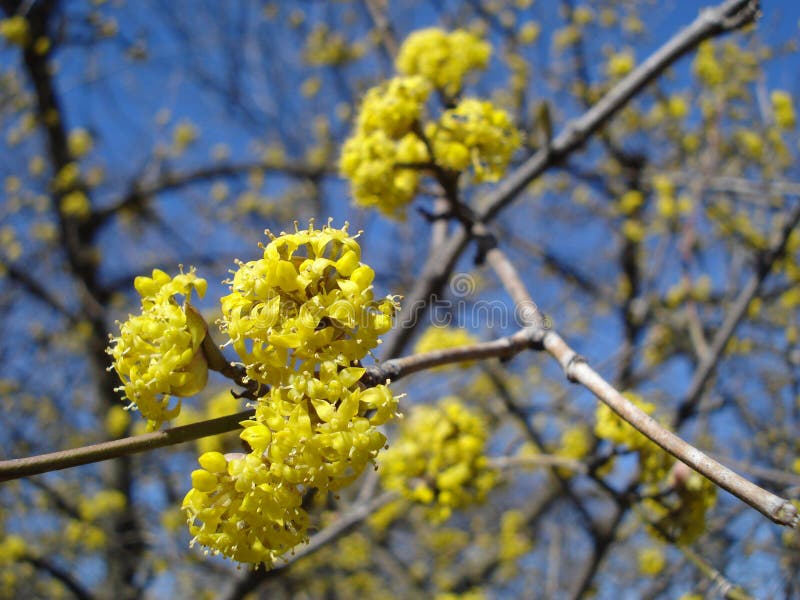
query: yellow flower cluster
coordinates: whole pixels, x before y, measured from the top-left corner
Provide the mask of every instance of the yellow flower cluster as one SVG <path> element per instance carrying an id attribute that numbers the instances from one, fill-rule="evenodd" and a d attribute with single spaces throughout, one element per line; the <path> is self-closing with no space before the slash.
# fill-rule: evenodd
<path id="1" fill-rule="evenodd" d="M 251 451 L 244 457 L 227 457 L 218 452 L 207 452 L 200 457 L 201 468 L 192 474 L 193 487 L 182 503 L 195 541 L 237 561 L 271 565 L 274 559 L 305 539 L 308 517 L 301 505 L 304 492 L 313 488 L 323 492 L 340 489 L 358 477 L 386 443 L 386 437 L 375 428 L 397 415 L 397 399 L 384 384 L 366 389 L 358 383 L 366 370 L 356 364 L 378 344 L 378 336 L 390 328 L 397 303 L 391 296 L 376 302 L 372 291 L 373 269 L 360 263 L 361 248 L 345 227 L 314 229 L 312 222 L 309 229 L 272 237 L 260 260 L 240 264 L 231 282 L 231 294 L 222 298 L 223 325 L 251 378 L 272 388 L 258 401 L 254 418 L 240 423 L 244 428 L 240 435 Z"/>
<path id="2" fill-rule="evenodd" d="M 446 168 L 457 171 L 463 171 L 472 165 L 476 181 L 496 181 L 503 175 L 513 153 L 520 145 L 520 135 L 507 112 L 497 108 L 490 102 L 471 98 L 460 100 L 456 107 L 443 113 L 438 123 L 430 123 L 426 125 L 425 134 L 431 141 L 436 162 Z"/>
<path id="3" fill-rule="evenodd" d="M 111 346 L 108 351 L 114 359 L 113 365 L 124 385 L 119 390 L 124 391 L 125 397 L 146 417 L 150 429 L 156 428 L 164 421 L 174 418 L 180 412 L 180 402 L 170 408 L 170 395 L 185 396 L 196 394 L 206 385 L 208 371 L 206 360 L 201 348 L 206 332 L 206 324 L 190 305 L 190 296 L 193 289 L 201 298 L 205 293 L 208 283 L 191 272 L 179 274 L 173 278 L 163 271 L 157 269 L 152 272 L 152 277 L 137 277 L 133 284 L 141 297 L 142 312 L 120 324 L 120 336 L 111 339 Z M 176 296 L 184 296 L 182 305 L 176 300 Z"/>
<path id="4" fill-rule="evenodd" d="M 788 92 L 781 90 L 774 90 L 771 94 L 771 100 L 775 121 L 778 127 L 782 129 L 793 129 L 796 125 L 796 116 L 791 96 Z"/>
<path id="5" fill-rule="evenodd" d="M 331 31 L 324 23 L 313 28 L 306 38 L 306 45 L 303 53 L 304 59 L 308 64 L 316 66 L 333 66 L 345 64 L 364 55 L 365 47 L 363 43 L 349 44 L 345 37 L 339 33 Z"/>
<path id="6" fill-rule="evenodd" d="M 196 142 L 200 134 L 196 125 L 188 120 L 183 120 L 174 127 L 172 138 L 172 147 L 176 155 L 180 155 L 190 146 Z"/>
<path id="7" fill-rule="evenodd" d="M 661 548 L 655 547 L 642 548 L 638 553 L 638 557 L 639 571 L 644 575 L 651 576 L 655 576 L 662 572 L 666 564 L 666 559 Z"/>
<path id="8" fill-rule="evenodd" d="M 364 390 L 356 385 L 364 372 L 364 368 L 352 367 L 340 369 L 332 360 L 322 363 L 318 377 L 307 371 L 293 375 L 287 388 L 273 388 L 257 407 L 255 420 L 244 422 L 245 429 L 240 436 L 257 453 L 269 461 L 272 472 L 293 486 L 302 486 L 323 491 L 340 489 L 357 478 L 386 442 L 386 437 L 375 428 L 396 416 L 397 400 L 385 384 Z"/>
<path id="9" fill-rule="evenodd" d="M 25 17 L 17 15 L 6 19 L 0 20 L 0 35 L 10 43 L 20 46 L 27 46 L 30 40 L 30 34 L 28 22 Z"/>
<path id="10" fill-rule="evenodd" d="M 270 385 L 288 384 L 288 376 L 303 367 L 309 369 L 325 361 L 333 361 L 344 368 L 363 358 L 378 345 L 378 336 L 390 330 L 397 304 L 393 296 L 375 301 L 372 289 L 374 271 L 368 266 L 360 263 L 361 249 L 356 239 L 348 234 L 347 227 L 336 229 L 328 226 L 315 230 L 312 223 L 309 229 L 272 237 L 272 241 L 264 248 L 263 258 L 240 264 L 230 283 L 232 292 L 221 299 L 223 331 L 227 332 L 235 349 L 245 364 L 248 375 L 258 382 Z"/>
<path id="11" fill-rule="evenodd" d="M 81 158 L 90 152 L 93 146 L 93 140 L 91 135 L 85 128 L 77 128 L 77 129 L 70 131 L 68 138 L 68 147 L 71 155 L 76 158 Z"/>
<path id="12" fill-rule="evenodd" d="M 85 497 L 80 499 L 78 505 L 78 509 L 81 519 L 85 521 L 95 521 L 112 514 L 118 513 L 125 509 L 127 502 L 127 497 L 121 491 L 114 489 L 102 490 L 90 497 Z"/>
<path id="13" fill-rule="evenodd" d="M 662 538 L 664 534 L 678 543 L 689 544 L 693 542 L 706 530 L 706 512 L 716 504 L 717 488 L 712 482 L 682 463 L 676 463 L 672 470 L 669 482 L 674 493 L 654 499 L 649 499 L 644 502 L 645 509 L 651 514 L 647 518 L 657 526 L 650 530 L 656 538 Z"/>
<path id="14" fill-rule="evenodd" d="M 208 452 L 199 457 L 200 468 L 192 473 L 192 488 L 184 499 L 182 508 L 188 513 L 191 533 L 195 536 L 192 543 L 198 542 L 239 562 L 272 565 L 275 558 L 286 552 L 304 540 L 308 524 L 308 517 L 301 505 L 302 497 L 295 486 L 289 484 L 271 471 L 268 463 L 254 453 L 243 455 L 224 455 L 218 452 Z M 194 521 L 200 521 L 202 525 L 196 526 Z"/>
<path id="15" fill-rule="evenodd" d="M 369 89 L 363 99 L 358 117 L 358 131 L 367 134 L 376 131 L 383 131 L 393 140 L 399 139 L 409 132 L 420 117 L 425 103 L 430 93 L 430 86 L 424 78 L 416 76 L 410 77 L 396 77 L 378 86 Z"/>
<path id="16" fill-rule="evenodd" d="M 705 512 L 716 502 L 716 486 L 708 480 L 668 454 L 624 421 L 605 405 L 598 406 L 595 432 L 598 437 L 630 448 L 638 453 L 642 481 L 654 495 L 642 503 L 649 514 L 648 520 L 657 526 L 651 529 L 656 537 L 663 537 L 659 530 L 680 543 L 691 543 L 705 530 Z M 624 395 L 647 414 L 653 413 L 655 406 L 641 399 L 638 395 L 628 392 Z M 660 487 L 664 493 L 656 494 Z"/>
<path id="17" fill-rule="evenodd" d="M 724 70 L 716 56 L 713 42 L 707 40 L 700 44 L 697 51 L 697 55 L 693 64 L 693 69 L 696 76 L 709 87 L 714 87 L 722 83 L 725 78 Z"/>
<path id="18" fill-rule="evenodd" d="M 353 197 L 357 204 L 367 207 L 376 207 L 389 216 L 402 217 L 402 211 L 415 194 L 419 178 L 418 169 L 413 166 L 428 162 L 429 158 L 425 145 L 412 131 L 420 117 L 430 89 L 426 81 L 420 77 L 398 77 L 367 91 L 358 116 L 356 132 L 344 144 L 340 161 L 340 168 L 343 175 L 351 181 Z M 409 164 L 411 168 L 402 167 Z"/>
<path id="19" fill-rule="evenodd" d="M 524 513 L 519 510 L 512 509 L 503 513 L 501 520 L 499 540 L 499 548 L 498 557 L 501 563 L 510 563 L 515 561 L 526 554 L 534 547 L 530 537 L 526 533 L 526 521 Z"/>
<path id="20" fill-rule="evenodd" d="M 421 125 L 425 104 L 433 87 L 444 95 L 446 103 L 454 103 L 461 89 L 464 76 L 471 70 L 486 67 L 491 51 L 490 44 L 461 29 L 451 33 L 433 28 L 412 33 L 401 47 L 396 64 L 399 73 L 404 74 L 369 90 L 364 97 L 356 123 L 356 131 L 343 145 L 339 171 L 350 181 L 355 204 L 367 207 L 376 207 L 390 217 L 402 218 L 405 207 L 413 198 L 419 182 L 419 171 L 432 167 L 432 157 L 440 167 L 456 171 L 474 167 L 477 181 L 493 181 L 501 176 L 521 139 L 508 114 L 489 103 L 475 99 L 463 99 L 453 108 L 444 112 L 439 121 Z M 425 132 L 428 144 L 421 137 L 421 131 Z M 429 156 L 429 144 L 436 156 Z"/>
<path id="21" fill-rule="evenodd" d="M 401 218 L 403 210 L 413 197 L 419 182 L 419 174 L 414 165 L 428 162 L 429 158 L 425 145 L 411 130 L 420 117 L 430 89 L 421 77 L 398 77 L 381 86 L 370 89 L 364 99 L 358 118 L 356 132 L 344 143 L 340 164 L 341 173 L 351 181 L 354 201 L 358 204 L 367 207 L 376 207 L 389 216 Z M 410 164 L 411 168 L 401 166 Z"/>
<path id="22" fill-rule="evenodd" d="M 402 426 L 399 441 L 380 456 L 380 472 L 385 488 L 399 492 L 409 499 L 429 506 L 428 516 L 434 523 L 448 519 L 453 509 L 467 506 L 482 501 L 497 482 L 497 473 L 490 468 L 484 452 L 488 435 L 484 422 L 456 397 L 446 397 L 436 406 L 418 406 Z"/>
<path id="23" fill-rule="evenodd" d="M 397 77 L 386 84 L 369 90 L 362 105 L 355 134 L 345 142 L 339 164 L 343 175 L 351 181 L 353 198 L 359 206 L 376 207 L 390 217 L 402 217 L 402 211 L 415 195 L 419 181 L 418 169 L 414 166 L 430 161 L 424 143 L 410 131 L 419 118 L 429 90 L 424 80 L 418 77 Z M 402 167 L 408 164 L 411 168 Z"/>
<path id="24" fill-rule="evenodd" d="M 618 79 L 623 77 L 632 71 L 635 65 L 635 60 L 633 55 L 628 49 L 614 54 L 609 57 L 606 68 L 606 72 L 609 77 L 613 79 Z"/>
<path id="25" fill-rule="evenodd" d="M 605 439 L 615 444 L 623 445 L 637 452 L 641 471 L 642 482 L 653 483 L 663 480 L 675 460 L 650 440 L 635 429 L 610 409 L 607 405 L 599 403 L 596 413 L 595 433 L 598 438 Z M 655 405 L 645 401 L 636 394 L 627 391 L 624 396 L 647 414 L 651 414 L 655 409 Z"/>
<path id="26" fill-rule="evenodd" d="M 441 90 L 448 96 L 455 96 L 460 92 L 464 78 L 470 71 L 486 68 L 492 51 L 491 45 L 465 30 L 458 30 L 448 33 L 438 28 L 428 28 L 412 32 L 400 47 L 396 61 L 397 72 L 408 75 L 421 75 L 431 82 L 437 89 Z"/>

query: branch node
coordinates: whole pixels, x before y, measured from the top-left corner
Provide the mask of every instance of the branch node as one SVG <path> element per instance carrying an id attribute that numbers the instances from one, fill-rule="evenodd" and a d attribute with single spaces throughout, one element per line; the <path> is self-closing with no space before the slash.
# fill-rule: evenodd
<path id="1" fill-rule="evenodd" d="M 800 515 L 797 508 L 792 502 L 786 501 L 777 508 L 776 513 L 773 518 L 774 521 L 780 524 L 796 529 L 800 527 Z"/>
<path id="2" fill-rule="evenodd" d="M 580 383 L 573 373 L 573 369 L 579 364 L 587 362 L 585 358 L 581 355 L 575 353 L 569 359 L 564 367 L 564 371 L 567 379 L 572 383 Z"/>
<path id="3" fill-rule="evenodd" d="M 476 241 L 477 249 L 474 261 L 475 266 L 480 266 L 485 263 L 488 252 L 496 248 L 498 244 L 495 235 L 486 230 L 479 233 L 473 233 L 473 237 Z"/>
<path id="4" fill-rule="evenodd" d="M 423 207 L 417 206 L 416 209 L 418 213 L 422 215 L 427 222 L 432 223 L 442 220 L 447 220 L 454 216 L 454 212 L 451 208 L 440 212 L 436 212 L 430 211 Z"/>

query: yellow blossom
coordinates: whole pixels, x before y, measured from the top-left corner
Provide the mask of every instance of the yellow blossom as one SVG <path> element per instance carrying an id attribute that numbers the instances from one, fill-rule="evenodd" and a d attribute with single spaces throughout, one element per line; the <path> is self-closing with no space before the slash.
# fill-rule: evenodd
<path id="1" fill-rule="evenodd" d="M 366 94 L 361 105 L 357 122 L 360 133 L 368 133 L 379 130 L 385 132 L 391 139 L 399 139 L 411 131 L 411 127 L 420 117 L 425 102 L 430 92 L 430 86 L 424 78 L 419 76 L 396 77 L 379 86 L 371 88 Z"/>
<path id="2" fill-rule="evenodd" d="M 436 406 L 417 406 L 401 427 L 399 440 L 379 457 L 379 473 L 387 489 L 398 491 L 409 500 L 429 505 L 428 516 L 434 521 L 447 520 L 453 510 L 483 501 L 488 493 L 496 485 L 497 473 L 489 467 L 485 452 L 488 435 L 484 421 L 455 397 L 446 397 Z"/>
<path id="3" fill-rule="evenodd" d="M 516 560 L 527 553 L 533 548 L 533 544 L 529 536 L 525 535 L 526 528 L 525 517 L 524 513 L 519 510 L 508 510 L 501 516 L 499 553 L 498 557 L 501 562 L 508 562 Z"/>
<path id="4" fill-rule="evenodd" d="M 388 216 L 395 218 L 402 218 L 406 207 L 416 193 L 419 179 L 418 170 L 400 166 L 427 162 L 429 158 L 424 144 L 416 135 L 409 133 L 398 141 L 392 140 L 383 130 L 377 130 L 367 134 L 360 132 L 348 139 L 343 146 L 340 164 L 341 173 L 350 180 L 354 203 L 366 207 L 375 207 Z"/>
<path id="5" fill-rule="evenodd" d="M 37 155 L 32 157 L 29 161 L 28 166 L 28 170 L 31 175 L 36 176 L 40 176 L 44 171 L 46 165 L 43 156 Z"/>
<path id="6" fill-rule="evenodd" d="M 652 576 L 658 575 L 664 568 L 666 562 L 663 551 L 657 547 L 650 547 L 640 550 L 638 554 L 639 570 L 643 575 Z"/>
<path id="7" fill-rule="evenodd" d="M 80 166 L 75 162 L 69 162 L 55 175 L 52 184 L 55 190 L 65 190 L 75 186 L 78 182 L 80 175 Z"/>
<path id="8" fill-rule="evenodd" d="M 26 553 L 27 545 L 24 538 L 18 535 L 12 535 L 4 535 L 0 543 L 0 565 L 5 565 L 13 563 Z"/>
<path id="9" fill-rule="evenodd" d="M 612 78 L 620 78 L 626 75 L 632 71 L 635 65 L 635 60 L 632 53 L 629 51 L 623 51 L 621 52 L 615 53 L 609 58 L 606 69 L 607 75 Z"/>
<path id="10" fill-rule="evenodd" d="M 518 131 L 514 126 L 509 115 L 504 110 L 496 108 L 491 102 L 470 98 L 462 100 L 454 109 L 447 110 L 443 113 L 438 123 L 429 123 L 425 129 L 426 136 L 431 140 L 435 161 L 442 166 L 455 171 L 461 171 L 473 167 L 476 182 L 495 181 L 502 177 L 513 154 L 520 145 L 521 137 Z"/>
<path id="11" fill-rule="evenodd" d="M 222 298 L 223 328 L 230 337 L 234 348 L 245 363 L 249 377 L 267 384 L 283 383 L 294 366 L 301 362 L 333 360 L 344 366 L 361 359 L 378 344 L 378 336 L 389 330 L 397 304 L 391 297 L 375 301 L 372 290 L 373 270 L 360 262 L 361 250 L 357 240 L 348 234 L 346 225 L 341 230 L 328 226 L 316 230 L 311 222 L 309 229 L 272 237 L 272 241 L 264 248 L 263 259 L 241 263 L 231 281 L 231 294 Z"/>
<path id="12" fill-rule="evenodd" d="M 530 21 L 523 23 L 518 32 L 518 39 L 520 43 L 525 45 L 534 43 L 538 38 L 541 31 L 541 27 L 539 23 L 535 21 Z"/>
<path id="13" fill-rule="evenodd" d="M 668 485 L 673 493 L 644 501 L 644 507 L 648 515 L 648 520 L 657 525 L 649 530 L 657 538 L 663 538 L 663 534 L 668 535 L 668 540 L 684 544 L 692 543 L 705 531 L 707 511 L 716 504 L 717 486 L 710 481 L 681 462 L 676 462 L 672 469 Z"/>
<path id="14" fill-rule="evenodd" d="M 406 75 L 420 75 L 427 79 L 437 88 L 442 90 L 449 96 L 456 96 L 462 88 L 464 77 L 471 71 L 486 68 L 491 54 L 491 46 L 470 32 L 458 29 L 450 33 L 438 28 L 428 28 L 413 32 L 403 43 L 398 53 L 396 64 L 397 71 Z"/>
<path id="15" fill-rule="evenodd" d="M 201 316 L 190 305 L 189 299 L 192 289 L 203 297 L 207 285 L 205 280 L 198 277 L 192 272 L 179 274 L 173 278 L 157 268 L 150 277 L 137 277 L 134 284 L 141 297 L 142 312 L 120 324 L 120 336 L 112 339 L 108 352 L 114 358 L 113 366 L 123 383 L 121 389 L 127 398 L 148 420 L 149 429 L 157 427 L 164 421 L 174 418 L 180 412 L 180 403 L 170 408 L 170 395 L 189 396 L 198 392 L 205 386 L 207 378 L 207 366 L 205 357 L 200 347 L 206 334 L 206 326 Z M 176 296 L 184 296 L 183 304 L 178 303 Z"/>
<path id="16" fill-rule="evenodd" d="M 640 208 L 644 202 L 644 196 L 639 190 L 627 190 L 619 199 L 618 203 L 621 212 L 626 215 L 630 215 Z"/>
<path id="17" fill-rule="evenodd" d="M 88 198 L 85 193 L 79 190 L 75 190 L 66 194 L 61 198 L 60 205 L 60 210 L 64 215 L 81 219 L 87 218 L 91 213 L 91 206 Z"/>
<path id="18" fill-rule="evenodd" d="M 30 40 L 30 34 L 28 22 L 24 16 L 17 15 L 1 20 L 0 21 L 0 36 L 4 37 L 9 43 L 21 46 L 26 46 Z"/>
<path id="19" fill-rule="evenodd" d="M 305 60 L 308 64 L 316 66 L 334 66 L 344 64 L 360 57 L 364 51 L 363 45 L 357 44 L 349 44 L 342 34 L 330 30 L 326 24 L 320 24 L 313 28 L 306 38 L 306 44 L 303 54 Z"/>
<path id="20" fill-rule="evenodd" d="M 716 58 L 713 41 L 708 40 L 701 43 L 698 48 L 696 57 L 693 66 L 695 75 L 709 87 L 714 87 L 722 83 L 725 78 L 724 69 Z"/>
<path id="21" fill-rule="evenodd" d="M 118 490 L 114 489 L 102 490 L 90 497 L 81 498 L 78 504 L 78 510 L 82 520 L 89 521 L 94 521 L 109 515 L 118 513 L 124 509 L 127 504 L 127 498 L 125 494 Z"/>
<path id="22" fill-rule="evenodd" d="M 322 80 L 316 76 L 312 76 L 305 79 L 301 84 L 300 91 L 302 96 L 308 98 L 313 98 L 318 94 L 322 86 Z"/>
<path id="23" fill-rule="evenodd" d="M 796 116 L 791 95 L 787 92 L 782 90 L 774 90 L 770 95 L 775 122 L 780 129 L 794 129 L 796 125 Z"/>
<path id="24" fill-rule="evenodd" d="M 173 149 L 176 154 L 181 154 L 190 146 L 195 143 L 199 136 L 199 130 L 191 121 L 183 120 L 177 124 L 173 131 Z"/>
<path id="25" fill-rule="evenodd" d="M 386 437 L 375 428 L 396 416 L 397 399 L 384 384 L 363 390 L 356 385 L 365 369 L 354 367 L 341 369 L 332 361 L 322 363 L 318 378 L 307 369 L 289 377 L 286 388 L 275 387 L 259 402 L 254 419 L 243 422 L 244 429 L 240 436 L 249 446 L 254 454 L 265 459 L 273 475 L 290 484 L 324 491 L 341 489 L 358 477 L 386 443 Z"/>
<path id="26" fill-rule="evenodd" d="M 626 219 L 622 225 L 622 234 L 629 240 L 636 243 L 640 242 L 646 237 L 646 229 L 642 221 L 638 219 Z"/>
<path id="27" fill-rule="evenodd" d="M 264 461 L 253 454 L 229 458 L 215 451 L 200 455 L 199 462 L 202 468 L 192 472 L 192 488 L 185 496 L 182 506 L 187 515 L 190 531 L 194 537 L 192 543 L 198 543 L 211 549 L 214 554 L 221 554 L 239 562 L 272 565 L 274 559 L 305 540 L 309 517 L 302 507 L 302 495 L 299 489 L 275 476 Z"/>
<path id="28" fill-rule="evenodd" d="M 118 438 L 123 436 L 130 422 L 130 412 L 119 406 L 112 406 L 106 414 L 105 423 L 105 429 L 109 436 L 113 438 Z"/>
<path id="29" fill-rule="evenodd" d="M 91 136 L 87 130 L 82 128 L 78 128 L 70 132 L 68 138 L 68 144 L 71 155 L 76 158 L 80 158 L 87 154 L 91 149 L 93 145 L 93 141 Z"/>

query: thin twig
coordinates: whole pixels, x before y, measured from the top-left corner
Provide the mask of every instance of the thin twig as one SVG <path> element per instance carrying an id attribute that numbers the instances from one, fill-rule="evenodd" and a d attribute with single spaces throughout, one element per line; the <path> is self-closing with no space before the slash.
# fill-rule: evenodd
<path id="1" fill-rule="evenodd" d="M 393 381 L 413 373 L 439 366 L 473 360 L 492 358 L 509 358 L 537 344 L 535 339 L 539 334 L 535 330 L 528 328 L 519 331 L 511 335 L 496 340 L 459 347 L 432 351 L 389 360 L 384 362 L 377 366 L 367 367 L 367 371 L 360 381 L 367 386 L 372 386 L 384 383 L 387 379 Z"/>
<path id="2" fill-rule="evenodd" d="M 554 467 L 563 468 L 577 473 L 584 474 L 588 473 L 588 469 L 587 465 L 579 461 L 565 457 L 556 455 L 532 454 L 534 455 L 494 457 L 489 459 L 488 464 L 490 467 L 503 470 L 530 467 Z"/>
<path id="3" fill-rule="evenodd" d="M 149 183 L 138 182 L 131 186 L 128 192 L 94 214 L 92 222 L 94 227 L 99 227 L 112 217 L 125 209 L 138 205 L 145 199 L 170 191 L 224 177 L 238 176 L 256 169 L 266 172 L 278 173 L 297 178 L 315 179 L 336 171 L 331 165 L 317 166 L 285 161 L 272 162 L 263 160 L 237 163 L 227 163 L 202 167 L 194 170 L 162 174 L 155 180 Z"/>

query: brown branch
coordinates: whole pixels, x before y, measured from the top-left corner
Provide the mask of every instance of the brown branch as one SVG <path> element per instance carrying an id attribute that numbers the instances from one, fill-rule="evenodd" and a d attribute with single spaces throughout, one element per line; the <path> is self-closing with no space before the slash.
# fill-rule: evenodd
<path id="1" fill-rule="evenodd" d="M 380 0 L 364 0 L 365 6 L 379 36 L 380 42 L 384 49 L 388 58 L 392 61 L 396 57 L 399 47 L 393 28 L 385 12 L 388 7 L 388 2 Z"/>
<path id="2" fill-rule="evenodd" d="M 580 117 L 570 122 L 548 147 L 541 150 L 528 159 L 513 173 L 504 179 L 494 192 L 483 199 L 479 221 L 489 222 L 522 191 L 532 180 L 540 175 L 549 167 L 562 161 L 568 155 L 581 146 L 643 89 L 679 59 L 707 39 L 739 28 L 752 22 L 758 14 L 760 3 L 756 0 L 728 0 L 717 6 L 702 10 L 694 22 L 680 31 L 605 94 L 597 103 Z"/>
<path id="3" fill-rule="evenodd" d="M 79 322 L 78 317 L 71 313 L 56 295 L 52 293 L 34 277 L 29 274 L 24 268 L 19 268 L 15 265 L 11 264 L 4 264 L 0 263 L 0 269 L 5 270 L 9 279 L 18 283 L 28 291 L 32 295 L 64 317 L 73 325 Z"/>
<path id="4" fill-rule="evenodd" d="M 648 525 L 654 529 L 665 539 L 677 547 L 681 552 L 701 573 L 715 584 L 723 598 L 730 600 L 753 600 L 753 598 L 742 588 L 731 583 L 726 577 L 704 558 L 685 544 L 678 543 L 673 536 L 658 523 L 648 520 Z"/>

